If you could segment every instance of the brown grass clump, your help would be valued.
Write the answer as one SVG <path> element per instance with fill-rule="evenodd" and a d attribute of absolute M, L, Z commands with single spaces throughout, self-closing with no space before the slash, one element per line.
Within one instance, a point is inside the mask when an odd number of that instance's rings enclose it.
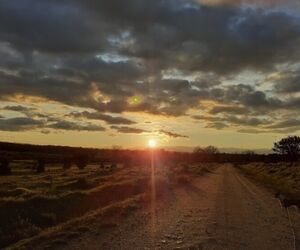
<path fill-rule="evenodd" d="M 46 228 L 83 216 L 90 211 L 101 208 L 143 193 L 147 191 L 149 186 L 149 179 L 140 179 L 128 180 L 118 183 L 109 183 L 90 189 L 89 183 L 85 178 L 81 178 L 74 181 L 79 191 L 74 191 L 66 192 L 62 195 L 55 196 L 41 195 L 37 195 L 30 198 L 9 198 L 0 202 L 0 216 L 2 235 L 0 232 L 0 248 L 4 247 L 21 239 L 29 237 Z M 22 226 L 20 224 L 16 218 L 20 218 Z"/>
<path fill-rule="evenodd" d="M 275 192 L 279 192 L 284 194 L 288 197 L 294 198 L 296 199 L 300 199 L 300 168 L 296 166 L 292 165 L 288 163 L 251 163 L 253 164 L 240 165 L 239 168 L 244 172 L 250 176 L 272 188 Z"/>
<path fill-rule="evenodd" d="M 191 176 L 185 175 L 180 175 L 176 177 L 176 183 L 182 185 L 190 184 L 191 182 Z"/>

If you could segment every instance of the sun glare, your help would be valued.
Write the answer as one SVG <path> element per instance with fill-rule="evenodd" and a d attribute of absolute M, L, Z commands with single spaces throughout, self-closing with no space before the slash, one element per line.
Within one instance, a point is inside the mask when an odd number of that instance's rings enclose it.
<path fill-rule="evenodd" d="M 151 148 L 155 148 L 157 144 L 156 140 L 152 139 L 151 138 L 148 142 L 148 146 Z"/>

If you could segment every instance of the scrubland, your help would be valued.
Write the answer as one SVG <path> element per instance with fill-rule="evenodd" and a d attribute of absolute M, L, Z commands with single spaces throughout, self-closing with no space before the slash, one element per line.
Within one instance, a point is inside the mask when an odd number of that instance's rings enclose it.
<path fill-rule="evenodd" d="M 104 166 L 100 164 L 89 165 L 83 170 L 73 167 L 67 170 L 63 170 L 61 165 L 48 164 L 44 173 L 35 173 L 32 169 L 35 162 L 18 160 L 11 163 L 12 175 L 0 177 L 0 248 L 9 246 L 16 249 L 38 241 L 56 234 L 62 234 L 63 241 L 75 237 L 83 231 L 89 230 L 89 225 L 96 217 L 102 221 L 98 226 L 104 228 L 113 226 L 125 217 L 133 210 L 148 206 L 151 193 L 151 167 L 138 165 L 126 166 L 119 163 L 115 169 L 108 165 Z M 192 165 L 180 164 L 167 164 L 161 165 L 157 164 L 156 168 L 155 179 L 158 199 L 162 198 L 167 190 L 188 183 L 193 176 L 204 175 L 214 169 L 215 164 Z M 52 242 L 48 249 L 59 247 L 60 242 Z"/>

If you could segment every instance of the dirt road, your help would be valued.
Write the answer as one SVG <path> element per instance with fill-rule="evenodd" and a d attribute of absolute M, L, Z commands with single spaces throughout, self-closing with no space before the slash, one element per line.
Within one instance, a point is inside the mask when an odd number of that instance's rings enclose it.
<path fill-rule="evenodd" d="M 97 225 L 91 225 L 94 229 L 82 234 L 80 238 L 73 239 L 59 249 L 131 249 L 249 249 L 259 250 L 263 249 L 295 249 L 293 231 L 285 211 L 280 207 L 280 203 L 269 192 L 255 184 L 230 165 L 224 165 L 207 175 L 197 178 L 192 182 L 169 192 L 164 200 L 157 203 L 155 210 L 137 211 L 115 228 L 102 233 L 97 232 Z"/>

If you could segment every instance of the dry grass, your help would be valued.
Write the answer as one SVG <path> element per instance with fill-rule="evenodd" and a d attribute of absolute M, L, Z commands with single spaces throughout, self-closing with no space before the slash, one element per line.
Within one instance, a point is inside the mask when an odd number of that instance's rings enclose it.
<path fill-rule="evenodd" d="M 139 204 L 146 205 L 149 201 L 151 173 L 151 168 L 143 166 L 134 166 L 123 168 L 120 164 L 116 169 L 102 168 L 97 165 L 89 165 L 83 170 L 72 168 L 64 171 L 61 166 L 52 165 L 46 167 L 45 173 L 37 174 L 32 170 L 33 163 L 28 161 L 17 161 L 12 167 L 14 173 L 10 176 L 0 177 L 0 248 L 11 245 L 23 239 L 28 239 L 12 247 L 16 249 L 21 249 L 23 245 L 28 246 L 36 241 L 41 242 L 43 238 L 51 237 L 62 232 L 63 236 L 54 241 L 52 248 L 59 248 L 59 245 L 78 234 L 80 230 L 88 230 L 90 222 L 94 217 L 113 218 L 118 214 L 125 217 L 132 209 L 138 208 Z M 165 197 L 170 191 L 178 185 L 188 185 L 195 176 L 210 173 L 216 166 L 204 164 L 191 166 L 178 164 L 169 166 L 157 164 L 155 174 L 155 182 L 158 199 Z M 104 220 L 99 223 L 105 227 L 113 226 L 114 222 Z"/>
<path fill-rule="evenodd" d="M 33 236 L 41 232 L 45 229 L 85 215 L 90 211 L 107 206 L 145 192 L 148 182 L 145 176 L 133 177 L 123 174 L 123 179 L 115 182 L 113 176 L 118 176 L 119 172 L 123 172 L 120 168 L 113 171 L 101 170 L 96 166 L 89 166 L 83 170 L 79 170 L 74 168 L 64 172 L 60 166 L 48 166 L 46 172 L 41 174 L 36 174 L 25 161 L 23 167 L 21 162 L 17 162 L 17 165 L 13 166 L 13 176 L 0 177 L 0 219 L 1 223 L 0 232 L 0 248 L 6 246 L 19 240 Z"/>
<path fill-rule="evenodd" d="M 287 196 L 292 197 L 290 198 L 300 199 L 300 165 L 295 163 L 294 164 L 286 163 L 251 163 L 253 164 L 240 165 L 239 168 L 247 174 L 251 176 L 260 182 L 271 187 L 274 191 L 283 193 Z"/>

